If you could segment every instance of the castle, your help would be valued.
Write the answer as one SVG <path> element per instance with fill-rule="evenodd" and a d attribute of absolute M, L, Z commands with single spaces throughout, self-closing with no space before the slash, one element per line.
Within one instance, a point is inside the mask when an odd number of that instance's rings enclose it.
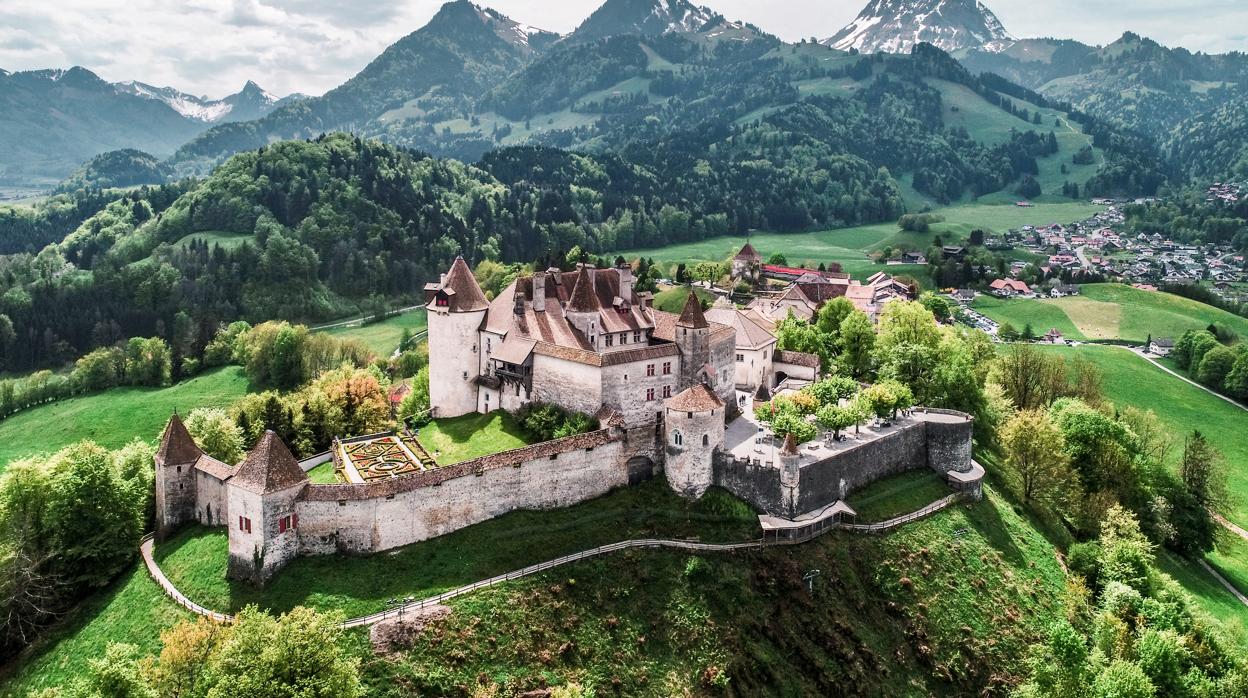
<path fill-rule="evenodd" d="M 780 453 L 766 447 L 765 428 L 753 419 L 750 390 L 794 389 L 819 378 L 817 356 L 777 350 L 763 323 L 744 331 L 742 311 L 712 311 L 710 320 L 692 292 L 679 315 L 653 308 L 651 296 L 635 291 L 630 268 L 598 269 L 584 264 L 569 273 L 553 269 L 517 279 L 490 302 L 461 258 L 438 283 L 427 286 L 432 417 L 443 419 L 543 402 L 596 416 L 599 430 L 443 466 L 414 459 L 407 432 L 337 440 L 332 451 L 299 463 L 278 436 L 268 431 L 239 465 L 224 464 L 201 451 L 176 414 L 168 422 L 156 456 L 156 533 L 161 539 L 188 522 L 227 527 L 229 539 L 228 577 L 263 584 L 298 555 L 376 553 L 431 538 L 517 510 L 565 507 L 662 474 L 671 488 L 683 496 L 697 499 L 711 486 L 722 486 L 758 508 L 764 531 L 795 530 L 822 506 L 825 517 L 851 511 L 841 502 L 850 491 L 894 472 L 926 466 L 947 476 L 952 487 L 978 497 L 982 470 L 971 461 L 971 420 L 964 414 L 927 410 L 880 429 L 867 428 L 851 443 L 788 444 Z M 306 472 L 327 460 L 356 475 L 348 484 L 313 484 Z M 402 467 L 391 468 L 394 458 L 407 458 Z"/>

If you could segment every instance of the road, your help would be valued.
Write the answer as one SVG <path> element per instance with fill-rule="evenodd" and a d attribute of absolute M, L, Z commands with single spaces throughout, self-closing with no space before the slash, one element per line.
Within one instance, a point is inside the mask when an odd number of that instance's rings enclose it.
<path fill-rule="evenodd" d="M 1123 347 L 1148 361 L 1158 368 L 1183 381 L 1233 405 L 1245 411 L 1248 411 L 1248 407 L 1241 403 L 1229 397 L 1212 390 L 1205 386 L 1169 368 L 1157 361 L 1155 357 L 1140 348 L 1134 347 Z"/>
<path fill-rule="evenodd" d="M 1086 270 L 1091 269 L 1091 264 L 1086 255 L 1086 246 L 1080 246 L 1075 249 L 1075 252 L 1082 268 Z"/>

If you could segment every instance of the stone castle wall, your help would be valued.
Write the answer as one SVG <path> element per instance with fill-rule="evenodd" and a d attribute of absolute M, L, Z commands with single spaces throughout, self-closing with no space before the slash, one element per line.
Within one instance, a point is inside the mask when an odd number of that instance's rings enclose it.
<path fill-rule="evenodd" d="M 162 539 L 182 524 L 197 519 L 198 498 L 196 487 L 196 477 L 194 463 L 165 465 L 158 460 L 155 469 L 155 487 L 156 521 L 157 533 Z"/>
<path fill-rule="evenodd" d="M 637 453 L 624 431 L 603 430 L 502 453 L 436 470 L 364 485 L 310 485 L 299 502 L 299 554 L 364 554 L 378 552 L 433 538 L 520 509 L 546 509 L 572 505 L 601 495 L 630 483 L 630 459 Z"/>
<path fill-rule="evenodd" d="M 480 373 L 479 351 L 477 345 L 479 336 L 478 329 L 485 315 L 484 311 L 460 313 L 453 313 L 431 307 L 428 313 L 428 338 L 430 355 L 438 359 L 429 363 L 430 401 L 436 408 L 436 416 L 442 418 L 458 416 L 477 411 L 477 388 L 470 381 Z"/>
<path fill-rule="evenodd" d="M 801 465 L 793 484 L 783 482 L 781 469 L 773 465 L 745 462 L 723 453 L 716 454 L 714 474 L 715 483 L 769 514 L 790 518 L 844 499 L 854 491 L 885 477 L 928 466 L 942 475 L 952 471 L 969 472 L 972 468 L 972 444 L 973 422 L 967 415 L 945 410 L 928 410 L 933 413 L 953 415 L 964 419 L 955 422 L 923 421 L 910 424 L 894 432 L 821 460 Z"/>

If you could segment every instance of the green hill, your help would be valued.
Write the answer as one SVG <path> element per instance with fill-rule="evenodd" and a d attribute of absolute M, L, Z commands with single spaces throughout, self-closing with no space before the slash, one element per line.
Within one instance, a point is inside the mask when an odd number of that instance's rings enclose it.
<path fill-rule="evenodd" d="M 1225 326 L 1241 336 L 1248 336 L 1248 319 L 1197 301 L 1166 293 L 1145 291 L 1121 284 L 1088 284 L 1081 286 L 1080 295 L 1058 299 L 1021 299 L 1005 300 L 987 297 L 978 297 L 972 307 L 999 322 L 1008 322 L 1020 329 L 1029 323 L 1038 334 L 1054 326 L 1069 338 L 1081 340 L 1122 340 L 1143 345 L 1148 337 L 1177 339 L 1185 330 L 1207 328 L 1211 323 Z"/>
<path fill-rule="evenodd" d="M 0 422 L 0 473 L 10 461 L 38 453 L 48 453 L 84 439 L 90 439 L 107 448 L 119 448 L 135 438 L 155 442 L 174 410 L 184 414 L 197 407 L 224 407 L 246 394 L 249 383 L 240 368 L 226 366 L 169 387 L 157 389 L 124 387 L 86 396 L 63 400 L 20 412 Z"/>

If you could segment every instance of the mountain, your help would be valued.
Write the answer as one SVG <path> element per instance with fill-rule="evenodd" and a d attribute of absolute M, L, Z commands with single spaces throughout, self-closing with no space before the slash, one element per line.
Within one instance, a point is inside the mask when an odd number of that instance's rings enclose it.
<path fill-rule="evenodd" d="M 656 36 L 671 32 L 691 33 L 700 31 L 716 20 L 719 16 L 708 8 L 697 6 L 685 0 L 608 0 L 578 27 L 568 40 L 576 42 L 588 42 L 614 36 L 631 35 Z"/>
<path fill-rule="evenodd" d="M 85 189 L 100 189 L 162 184 L 171 176 L 171 168 L 156 157 L 138 150 L 126 149 L 117 151 L 111 151 L 94 157 L 77 170 L 67 179 L 59 184 L 54 193 L 70 192 Z"/>
<path fill-rule="evenodd" d="M 202 161 L 210 165 L 235 152 L 256 148 L 278 140 L 307 137 L 340 129 L 376 135 L 408 121 L 438 121 L 463 112 L 473 99 L 529 62 L 560 39 L 557 34 L 523 25 L 499 13 L 465 0 L 458 0 L 445 4 L 427 25 L 399 40 L 350 80 L 320 97 L 303 100 L 280 107 L 263 118 L 249 122 L 218 125 L 182 148 L 176 158 L 185 167 Z"/>
<path fill-rule="evenodd" d="M 115 83 L 119 91 L 165 103 L 178 113 L 191 120 L 209 124 L 253 120 L 265 116 L 280 104 L 285 103 L 287 99 L 280 99 L 265 91 L 252 81 L 248 81 L 241 91 L 218 100 L 212 100 L 187 94 L 170 87 L 157 87 L 135 81 Z"/>
<path fill-rule="evenodd" d="M 950 52 L 973 47 L 997 51 L 1015 41 L 994 14 L 979 0 L 872 0 L 853 21 L 823 43 L 839 50 L 856 50 L 863 53 L 906 53 L 917 43 L 926 42 Z"/>
<path fill-rule="evenodd" d="M 1163 144 L 1163 151 L 1172 163 L 1183 169 L 1185 174 L 1206 182 L 1211 179 L 1248 179 L 1248 99 L 1242 96 L 1209 111 L 1182 121 L 1168 134 Z"/>
<path fill-rule="evenodd" d="M 972 48 L 957 55 L 972 72 L 991 72 L 1105 120 L 1161 140 L 1180 123 L 1245 96 L 1248 85 L 1248 55 L 1237 53 L 1211 55 L 1170 47 L 1129 31 L 1105 47 L 1092 47 L 1074 41 L 1050 39 L 1023 39 L 998 52 Z"/>
<path fill-rule="evenodd" d="M 91 157 L 107 151 L 134 148 L 165 157 L 202 130 L 204 125 L 186 118 L 165 103 L 124 92 L 85 68 L 76 67 L 65 70 L 27 71 L 0 75 L 0 179 L 17 182 L 60 180 Z"/>

